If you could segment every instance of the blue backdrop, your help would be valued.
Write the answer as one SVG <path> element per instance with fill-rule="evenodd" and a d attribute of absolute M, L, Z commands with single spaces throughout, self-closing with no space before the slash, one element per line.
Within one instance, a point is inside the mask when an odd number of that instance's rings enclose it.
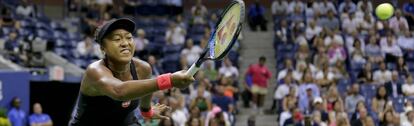
<path fill-rule="evenodd" d="M 8 109 L 11 107 L 10 104 L 11 99 L 16 96 L 20 98 L 21 100 L 21 108 L 27 113 L 25 114 L 29 114 L 29 106 L 30 100 L 29 102 L 30 96 L 30 76 L 29 72 L 21 71 L 0 71 L 0 84 L 1 82 L 0 92 L 3 97 L 0 96 L 0 107 L 4 107 Z"/>

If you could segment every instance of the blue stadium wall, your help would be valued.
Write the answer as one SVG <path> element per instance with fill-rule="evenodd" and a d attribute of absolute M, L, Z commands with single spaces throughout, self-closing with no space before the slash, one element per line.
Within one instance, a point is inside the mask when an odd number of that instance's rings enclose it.
<path fill-rule="evenodd" d="M 19 97 L 21 100 L 21 106 L 28 116 L 31 114 L 33 110 L 30 106 L 37 102 L 41 103 L 43 108 L 43 112 L 49 114 L 53 120 L 54 124 L 60 126 L 67 125 L 69 120 L 79 92 L 79 79 L 70 79 L 69 77 L 63 81 L 49 81 L 47 76 L 32 76 L 29 72 L 23 71 L 0 71 L 0 107 L 4 107 L 8 110 L 11 106 L 10 103 L 13 97 Z"/>

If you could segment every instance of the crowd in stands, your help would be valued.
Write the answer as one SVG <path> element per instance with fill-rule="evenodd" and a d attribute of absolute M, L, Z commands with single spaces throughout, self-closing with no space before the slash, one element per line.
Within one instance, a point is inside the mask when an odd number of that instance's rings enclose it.
<path fill-rule="evenodd" d="M 123 17 L 131 18 L 137 25 L 137 31 L 134 35 L 134 40 L 136 44 L 135 57 L 145 60 L 152 66 L 154 77 L 161 74 L 186 69 L 197 59 L 207 45 L 211 30 L 218 19 L 218 11 L 209 11 L 201 0 L 197 0 L 195 5 L 191 9 L 189 14 L 183 13 L 182 0 L 153 1 L 143 0 L 126 0 L 122 2 L 109 0 L 94 0 L 90 1 L 68 0 L 67 7 L 70 15 L 81 16 L 76 20 L 69 19 L 63 23 L 50 19 L 36 9 L 36 5 L 24 0 L 18 1 L 7 0 L 0 4 L 2 12 L 0 23 L 0 38 L 5 41 L 4 46 L 5 52 L 1 53 L 15 63 L 25 67 L 46 67 L 38 60 L 33 60 L 33 57 L 37 58 L 41 57 L 40 52 L 51 51 L 84 69 L 90 63 L 104 57 L 100 51 L 100 47 L 94 41 L 94 31 L 97 26 L 111 19 Z M 239 54 L 239 38 L 227 57 L 222 61 L 206 61 L 196 76 L 196 83 L 184 90 L 174 89 L 156 92 L 153 97 L 154 102 L 168 105 L 173 109 L 162 114 L 169 116 L 172 120 L 148 120 L 140 119 L 143 125 L 177 126 L 226 125 L 234 125 L 237 107 L 235 104 L 238 99 L 239 90 L 238 86 L 239 70 L 238 66 Z M 27 120 L 35 118 L 30 124 L 38 122 L 37 115 L 28 117 L 23 111 L 15 107 L 8 110 L 8 117 L 0 114 L 0 118 L 8 118 L 12 125 L 16 125 L 14 113 L 19 113 L 20 124 L 28 124 Z M 45 49 L 40 49 L 33 45 L 38 45 L 43 42 Z M 36 111 L 41 104 L 35 104 L 34 113 L 42 113 Z M 140 117 L 139 113 L 137 109 L 137 116 Z M 43 122 L 50 122 L 41 120 Z"/>
<path fill-rule="evenodd" d="M 374 3 L 369 0 L 354 1 L 350 0 L 337 1 L 323 0 L 274 0 L 271 9 L 273 19 L 275 35 L 274 44 L 276 52 L 277 68 L 277 88 L 274 93 L 274 102 L 271 109 L 279 115 L 278 121 L 280 126 L 296 125 L 343 126 L 383 126 L 394 125 L 409 126 L 414 125 L 413 92 L 414 54 L 413 49 L 414 45 L 413 28 L 414 1 L 407 1 L 398 5 L 394 2 L 395 11 L 394 16 L 387 20 L 378 20 L 374 14 Z"/>

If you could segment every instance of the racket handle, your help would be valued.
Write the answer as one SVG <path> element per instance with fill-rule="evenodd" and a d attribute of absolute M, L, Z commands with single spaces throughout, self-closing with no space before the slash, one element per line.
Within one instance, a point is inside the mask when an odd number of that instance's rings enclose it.
<path fill-rule="evenodd" d="M 190 76 L 194 76 L 195 74 L 200 68 L 196 66 L 195 62 L 187 71 L 186 74 Z"/>

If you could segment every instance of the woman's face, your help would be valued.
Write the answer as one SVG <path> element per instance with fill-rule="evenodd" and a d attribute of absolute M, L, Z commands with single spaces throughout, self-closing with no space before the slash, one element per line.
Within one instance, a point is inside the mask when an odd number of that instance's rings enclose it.
<path fill-rule="evenodd" d="M 398 59 L 397 63 L 401 65 L 405 64 L 404 63 L 404 59 L 401 57 L 399 58 Z"/>
<path fill-rule="evenodd" d="M 132 35 L 131 33 L 123 29 L 118 29 L 113 31 L 109 34 L 103 39 L 103 44 L 101 48 L 104 53 L 105 51 L 106 56 L 112 60 L 114 60 L 118 62 L 129 62 L 132 58 L 134 54 L 135 46 Z"/>
<path fill-rule="evenodd" d="M 357 108 L 358 110 L 362 108 L 365 108 L 365 106 L 364 102 L 358 102 L 357 104 Z"/>
<path fill-rule="evenodd" d="M 385 115 L 385 121 L 388 122 L 393 122 L 394 117 L 392 113 L 391 112 L 387 112 Z"/>
<path fill-rule="evenodd" d="M 200 126 L 199 119 L 195 118 L 191 120 L 191 126 Z"/>
<path fill-rule="evenodd" d="M 386 91 L 385 87 L 381 86 L 383 87 L 380 87 L 379 91 L 379 95 L 382 97 L 385 97 L 386 93 Z"/>

